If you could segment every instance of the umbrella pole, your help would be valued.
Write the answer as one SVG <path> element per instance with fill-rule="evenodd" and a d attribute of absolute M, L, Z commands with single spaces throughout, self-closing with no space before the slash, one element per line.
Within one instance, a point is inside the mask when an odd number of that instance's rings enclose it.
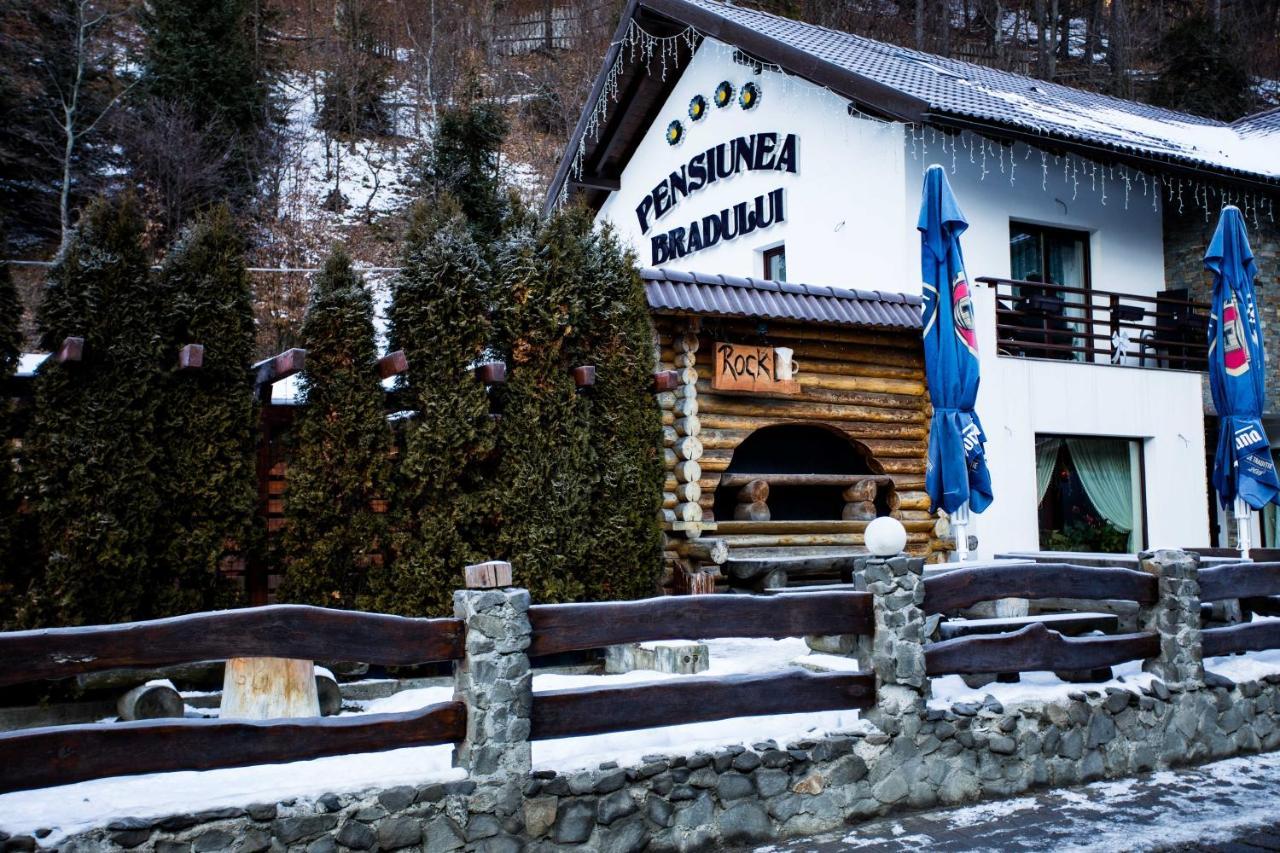
<path fill-rule="evenodd" d="M 962 562 L 967 560 L 969 555 L 967 528 L 970 519 L 969 502 L 965 501 L 956 509 L 951 518 L 952 530 L 956 540 L 957 559 Z"/>
<path fill-rule="evenodd" d="M 1250 535 L 1251 507 L 1243 498 L 1236 497 L 1234 503 L 1234 515 L 1237 523 L 1238 541 L 1238 547 L 1241 553 L 1241 559 L 1250 559 Z"/>

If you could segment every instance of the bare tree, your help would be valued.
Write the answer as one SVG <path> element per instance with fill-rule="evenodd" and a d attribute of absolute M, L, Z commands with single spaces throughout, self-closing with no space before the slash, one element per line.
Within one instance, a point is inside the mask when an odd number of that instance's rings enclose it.
<path fill-rule="evenodd" d="M 226 176 L 225 170 L 232 158 L 232 147 L 224 134 L 202 130 L 188 109 L 181 104 L 157 100 L 149 103 L 128 123 L 130 155 L 137 175 L 145 182 L 148 192 L 158 208 L 167 233 L 174 234 L 196 212 L 215 202 L 222 193 Z"/>
<path fill-rule="evenodd" d="M 55 75 L 51 81 L 59 95 L 61 111 L 59 122 L 62 143 L 59 158 L 61 169 L 61 181 L 59 193 L 59 220 L 61 235 L 60 247 L 65 246 L 70 234 L 70 197 L 73 180 L 73 168 L 77 146 L 98 127 L 100 123 L 137 83 L 137 79 L 118 91 L 102 106 L 91 112 L 85 108 L 83 95 L 86 83 L 86 71 L 95 47 L 94 42 L 109 22 L 119 14 L 100 8 L 95 0 L 71 0 L 69 11 L 73 39 L 70 56 L 72 73 L 69 80 L 61 80 Z"/>

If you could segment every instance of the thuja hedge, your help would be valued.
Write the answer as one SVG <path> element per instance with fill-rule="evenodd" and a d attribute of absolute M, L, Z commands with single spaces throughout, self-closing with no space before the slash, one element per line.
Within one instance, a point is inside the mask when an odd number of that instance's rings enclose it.
<path fill-rule="evenodd" d="M 505 558 L 541 602 L 653 595 L 660 569 L 660 420 L 649 386 L 654 365 L 652 330 L 635 264 L 612 235 L 594 229 L 589 214 L 573 208 L 541 221 L 516 208 L 497 243 L 482 247 L 461 207 L 444 195 L 413 213 L 389 312 L 390 345 L 406 350 L 410 367 L 390 396 L 379 381 L 371 295 L 344 252 L 336 250 L 318 275 L 301 336 L 308 353 L 295 424 L 289 434 L 284 528 L 269 549 L 263 542 L 255 478 L 256 416 L 249 370 L 252 347 L 252 298 L 236 227 L 222 210 L 195 225 L 170 252 L 159 274 L 150 274 L 136 204 L 130 199 L 94 202 L 52 271 L 38 318 L 43 349 L 55 352 L 68 335 L 85 337 L 83 361 L 47 361 L 37 375 L 33 425 L 23 444 L 25 483 L 0 483 L 0 499 L 12 504 L 24 493 L 39 532 L 36 557 L 18 560 L 19 545 L 6 541 L 0 619 L 6 626 L 67 625 L 146 618 L 236 603 L 235 592 L 220 585 L 221 568 L 262 548 L 283 580 L 277 599 L 421 615 L 447 613 L 465 563 Z M 17 308 L 0 278 L 0 371 L 12 370 Z M 508 383 L 487 388 L 473 376 L 477 364 L 494 357 L 508 362 Z M 197 371 L 176 371 L 176 352 L 188 342 L 204 345 L 204 365 Z M 577 388 L 571 371 L 580 364 L 597 367 L 595 387 Z"/>

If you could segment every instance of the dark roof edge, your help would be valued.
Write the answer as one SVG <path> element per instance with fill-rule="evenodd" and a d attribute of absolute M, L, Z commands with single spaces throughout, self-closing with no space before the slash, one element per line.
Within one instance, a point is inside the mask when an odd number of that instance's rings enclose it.
<path fill-rule="evenodd" d="M 640 0 L 628 0 L 601 67 L 593 83 L 590 93 L 571 136 L 560 163 L 550 184 L 543 208 L 544 215 L 548 214 L 556 202 L 565 183 L 568 179 L 570 170 L 595 105 L 603 92 L 608 75 L 619 55 L 623 41 L 640 4 Z"/>
<path fill-rule="evenodd" d="M 1095 144 L 1058 134 L 1038 133 L 1016 125 L 933 111 L 928 102 L 815 57 L 806 52 L 682 0 L 629 0 L 611 46 L 549 189 L 543 211 L 549 213 L 561 193 L 592 110 L 602 91 L 608 73 L 617 56 L 631 21 L 642 8 L 694 29 L 702 34 L 738 48 L 762 60 L 779 66 L 789 73 L 826 88 L 888 118 L 910 123 L 927 123 L 1008 138 L 1039 147 L 1057 146 L 1094 159 L 1104 156 L 1113 160 L 1138 164 L 1159 164 L 1169 171 L 1200 176 L 1212 175 L 1215 179 L 1273 193 L 1280 187 L 1280 179 L 1272 179 L 1242 170 L 1203 163 L 1192 158 L 1126 150 L 1120 147 Z M 1267 110 L 1224 126 L 1233 127 L 1272 112 Z"/>

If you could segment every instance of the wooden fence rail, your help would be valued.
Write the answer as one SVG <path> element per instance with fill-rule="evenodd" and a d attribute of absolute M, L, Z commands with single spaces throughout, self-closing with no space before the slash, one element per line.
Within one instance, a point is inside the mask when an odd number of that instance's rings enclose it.
<path fill-rule="evenodd" d="M 461 658 L 464 624 L 459 619 L 424 619 L 345 611 L 299 605 L 274 606 L 194 614 L 164 619 L 114 625 L 36 630 L 0 634 L 0 687 L 30 681 L 66 677 L 97 670 L 127 667 L 151 667 L 233 657 L 272 657 L 333 661 L 355 661 L 386 665 L 409 665 Z"/>
<path fill-rule="evenodd" d="M 958 569 L 926 578 L 924 610 L 927 614 L 941 613 L 969 607 L 980 602 L 1000 598 L 1069 598 L 1095 600 L 1121 599 L 1146 604 L 1156 603 L 1158 591 L 1156 577 L 1145 572 L 1121 568 L 1104 568 L 1061 563 L 1028 563 Z"/>
<path fill-rule="evenodd" d="M 604 733 L 747 716 L 868 708 L 875 703 L 875 675 L 870 672 L 813 674 L 802 670 L 778 675 L 742 675 L 719 677 L 695 677 L 649 684 L 543 692 L 534 694 L 531 718 L 531 739 L 547 739 Z"/>
<path fill-rule="evenodd" d="M 953 674 L 1006 673 L 1038 671 L 1092 670 L 1132 660 L 1156 657 L 1160 651 L 1158 635 L 1148 632 L 1080 638 L 1065 637 L 1039 623 L 1033 623 L 1017 631 L 995 635 L 967 636 L 935 643 L 925 647 L 926 672 L 930 676 Z"/>
<path fill-rule="evenodd" d="M 836 591 L 832 592 L 761 597 L 730 595 L 656 598 L 637 601 L 578 604 L 533 605 L 528 612 L 534 635 L 528 654 L 539 655 L 628 643 L 689 637 L 704 639 L 725 637 L 768 638 L 839 634 L 868 634 L 872 631 L 871 596 L 867 592 Z"/>
<path fill-rule="evenodd" d="M 1269 596 L 1280 594 L 1280 563 L 1236 563 L 1203 569 L 1199 571 L 1200 598 L 1201 602 L 1212 602 L 1221 600 Z"/>
<path fill-rule="evenodd" d="M 1280 621 L 1270 620 L 1259 622 L 1247 623 L 1223 627 L 1205 629 L 1201 631 L 1203 657 L 1213 657 L 1249 651 L 1261 651 L 1280 648 Z"/>
<path fill-rule="evenodd" d="M 373 752 L 458 741 L 466 735 L 466 707 L 460 702 L 447 702 L 404 713 L 301 720 L 243 721 L 203 720 L 151 721 L 54 727 L 0 734 L 0 792 L 60 785 L 101 777 L 187 770 L 203 770 L 295 761 L 358 752 Z"/>

